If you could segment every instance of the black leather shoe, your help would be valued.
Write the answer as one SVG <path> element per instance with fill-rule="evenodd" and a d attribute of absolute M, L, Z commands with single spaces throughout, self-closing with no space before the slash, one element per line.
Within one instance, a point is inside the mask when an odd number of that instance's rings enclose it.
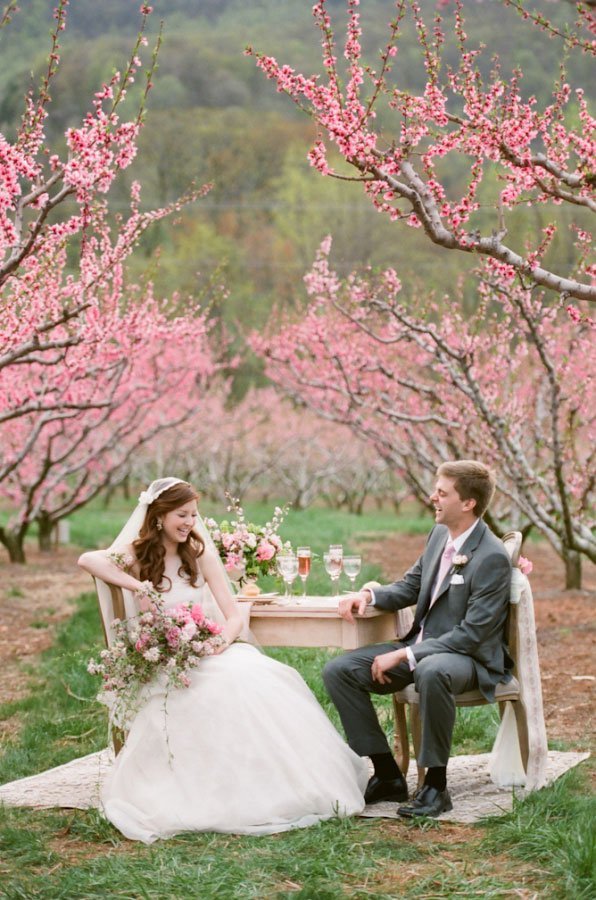
<path fill-rule="evenodd" d="M 365 803 L 370 804 L 387 801 L 405 802 L 408 798 L 408 789 L 405 779 L 401 775 L 394 779 L 388 780 L 383 780 L 374 774 L 369 781 L 364 795 Z"/>
<path fill-rule="evenodd" d="M 436 817 L 444 812 L 449 811 L 453 808 L 450 796 L 447 789 L 440 791 L 436 788 L 426 785 L 425 784 L 415 796 L 411 803 L 403 807 L 398 807 L 397 811 L 398 815 L 406 818 L 423 817 Z"/>

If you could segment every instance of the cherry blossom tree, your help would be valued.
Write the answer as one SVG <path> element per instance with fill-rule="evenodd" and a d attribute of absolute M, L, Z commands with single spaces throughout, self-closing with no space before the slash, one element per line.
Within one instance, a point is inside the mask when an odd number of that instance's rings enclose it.
<path fill-rule="evenodd" d="M 217 503 L 227 503 L 226 495 L 231 494 L 243 502 L 248 492 L 260 489 L 262 479 L 270 484 L 278 447 L 274 428 L 265 427 L 272 419 L 266 403 L 271 393 L 252 389 L 236 405 L 229 400 L 230 384 L 222 379 L 204 398 L 194 415 L 173 431 L 163 433 L 156 442 L 135 460 L 131 475 L 144 482 L 174 471 L 194 484 L 204 496 Z"/>
<path fill-rule="evenodd" d="M 298 395 L 294 403 L 283 400 L 275 393 L 275 404 L 271 405 L 273 423 L 277 423 L 278 447 L 274 470 L 279 496 L 290 499 L 293 508 L 304 509 L 317 500 L 335 508 L 345 508 L 354 513 L 361 513 L 365 502 L 370 497 L 385 493 L 387 466 L 375 450 L 347 428 L 337 422 L 322 419 L 307 408 Z"/>
<path fill-rule="evenodd" d="M 193 415 L 203 402 L 219 364 L 209 344 L 209 328 L 204 315 L 198 313 L 168 319 L 144 289 L 142 304 L 131 304 L 127 313 L 117 316 L 111 330 L 111 342 L 99 343 L 82 355 L 78 375 L 71 385 L 73 403 L 48 417 L 41 428 L 35 427 L 34 414 L 18 417 L 0 426 L 5 457 L 20 460 L 0 484 L 0 493 L 7 497 L 15 511 L 8 524 L 0 529 L 0 541 L 6 546 L 13 561 L 24 561 L 23 541 L 32 522 L 37 521 L 42 548 L 47 549 L 53 527 L 62 518 L 86 503 L 103 489 L 119 481 L 141 446 L 151 446 L 157 435 L 175 428 Z M 35 375 L 29 365 L 22 370 L 22 376 Z"/>
<path fill-rule="evenodd" d="M 446 458 L 478 457 L 493 465 L 499 474 L 500 497 L 495 513 L 517 526 L 520 516 L 547 538 L 565 563 L 567 587 L 580 587 L 582 555 L 596 561 L 596 545 L 593 528 L 596 407 L 596 373 L 593 362 L 594 323 L 586 318 L 575 321 L 564 310 L 549 305 L 541 291 L 521 289 L 512 275 L 496 282 L 490 265 L 481 272 L 478 309 L 470 319 L 463 316 L 455 303 L 426 302 L 424 316 L 401 301 L 401 284 L 394 270 L 340 280 L 328 263 L 330 241 L 326 241 L 306 281 L 312 304 L 301 321 L 280 320 L 267 337 L 253 336 L 252 345 L 267 361 L 267 374 L 291 396 L 298 397 L 322 416 L 345 424 L 375 447 L 401 474 L 412 491 L 421 499 L 429 495 L 436 466 Z"/>
<path fill-rule="evenodd" d="M 156 38 L 139 104 L 131 119 L 121 119 L 127 93 L 141 68 L 149 6 L 141 4 L 141 27 L 126 66 L 98 90 L 83 123 L 66 131 L 64 153 L 50 151 L 44 134 L 51 108 L 51 86 L 60 65 L 60 37 L 66 25 L 67 0 L 57 0 L 48 65 L 38 92 L 30 91 L 14 141 L 0 135 L 0 490 L 17 508 L 0 535 L 13 560 L 24 560 L 23 540 L 32 521 L 37 521 L 44 544 L 54 523 L 113 482 L 138 447 L 191 415 L 202 398 L 206 381 L 219 365 L 210 347 L 206 319 L 192 300 L 185 301 L 183 317 L 175 313 L 182 299 L 155 300 L 151 285 L 127 285 L 124 264 L 146 228 L 203 194 L 209 186 L 194 190 L 163 209 L 140 212 L 140 186 L 133 182 L 128 215 L 112 217 L 105 197 L 119 172 L 132 163 L 161 38 Z M 16 9 L 9 3 L 0 22 L 4 26 Z"/>
<path fill-rule="evenodd" d="M 455 0 L 453 29 L 459 50 L 457 68 L 452 68 L 443 61 L 447 31 L 437 7 L 431 27 L 426 21 L 418 0 L 398 0 L 377 67 L 363 63 L 358 0 L 347 0 L 348 20 L 343 50 L 345 73 L 341 64 L 326 0 L 317 0 L 312 11 L 322 39 L 324 75 L 305 76 L 272 57 L 247 49 L 267 77 L 313 118 L 319 134 L 308 156 L 319 174 L 359 182 L 375 207 L 393 220 L 422 230 L 435 245 L 485 258 L 491 277 L 510 281 L 515 274 L 522 286 L 537 285 L 554 291 L 564 299 L 596 301 L 596 267 L 586 254 L 592 238 L 583 226 L 577 235 L 578 264 L 575 272 L 552 267 L 546 256 L 557 226 L 550 222 L 531 246 L 514 246 L 507 231 L 507 213 L 519 205 L 543 205 L 555 212 L 561 204 L 569 205 L 585 223 L 596 210 L 595 182 L 596 156 L 595 125 L 583 89 L 573 91 L 563 75 L 555 85 L 551 102 L 540 110 L 536 97 L 523 98 L 523 72 L 517 71 L 507 80 L 496 61 L 488 78 L 481 74 L 480 49 L 471 46 L 465 30 L 462 0 Z M 529 14 L 514 0 L 522 15 L 567 44 L 571 51 L 596 55 L 595 20 L 590 8 L 579 3 L 577 28 L 564 33 L 539 16 Z M 419 95 L 403 89 L 400 70 L 399 39 L 408 18 L 412 18 L 426 72 L 426 84 Z M 448 179 L 450 160 L 465 159 L 471 176 L 464 191 L 457 197 Z M 355 176 L 334 165 L 332 150 L 354 171 Z M 486 196 L 492 192 L 494 203 L 487 213 Z M 503 186 L 497 193 L 490 187 L 495 178 Z M 450 3 L 439 4 L 450 17 Z"/>
<path fill-rule="evenodd" d="M 49 371 L 42 388 L 29 397 L 11 392 L 15 374 L 7 376 L 10 389 L 0 382 L 0 395 L 5 416 L 13 417 L 63 409 L 62 382 L 69 366 L 64 364 L 72 348 L 100 340 L 101 298 L 111 293 L 113 302 L 123 295 L 123 263 L 148 225 L 173 212 L 208 189 L 194 191 L 169 207 L 145 213 L 139 212 L 140 186 L 132 184 L 130 216 L 111 221 L 104 198 L 118 173 L 129 166 L 135 157 L 144 104 L 156 62 L 159 40 L 154 49 L 141 103 L 133 120 L 121 121 L 118 113 L 142 63 L 138 54 L 147 42 L 144 34 L 150 9 L 143 3 L 141 27 L 124 73 L 117 72 L 97 91 L 91 109 L 79 127 L 67 129 L 64 157 L 49 151 L 44 130 L 50 111 L 50 89 L 60 64 L 59 38 L 66 25 L 67 0 L 60 0 L 54 13 L 56 21 L 47 70 L 37 95 L 30 91 L 16 138 L 11 142 L 0 134 L 0 287 L 1 293 L 0 374 L 10 367 L 32 363 Z"/>
<path fill-rule="evenodd" d="M 211 390 L 194 415 L 174 429 L 164 432 L 133 460 L 130 471 L 136 480 L 144 483 L 172 471 L 182 474 L 213 502 L 224 503 L 227 492 L 243 501 L 248 497 L 289 501 L 294 509 L 304 509 L 316 500 L 359 513 L 368 497 L 395 503 L 405 498 L 403 488 L 389 479 L 386 463 L 375 451 L 344 426 L 322 419 L 310 410 L 281 397 L 274 388 L 253 388 L 236 404 L 231 404 L 225 383 L 217 390 Z"/>

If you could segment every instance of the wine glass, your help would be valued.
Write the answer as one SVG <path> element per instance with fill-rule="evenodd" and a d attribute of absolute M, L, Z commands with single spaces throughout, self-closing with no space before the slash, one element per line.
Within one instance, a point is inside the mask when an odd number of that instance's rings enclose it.
<path fill-rule="evenodd" d="M 290 601 L 291 594 L 290 590 L 293 583 L 298 574 L 299 568 L 298 558 L 293 553 L 278 554 L 277 561 L 277 567 L 285 585 L 284 599 L 287 605 Z"/>
<path fill-rule="evenodd" d="M 306 598 L 306 582 L 310 572 L 312 556 L 310 547 L 306 546 L 297 548 L 298 568 L 298 573 L 302 581 L 302 598 Z"/>
<path fill-rule="evenodd" d="M 324 554 L 324 563 L 327 574 L 330 576 L 332 583 L 332 595 L 337 596 L 339 592 L 339 579 L 342 569 L 342 555 L 339 555 L 331 546 L 329 552 Z"/>
<path fill-rule="evenodd" d="M 355 580 L 361 570 L 362 558 L 358 555 L 343 556 L 343 569 L 350 582 L 352 592 L 355 590 Z"/>

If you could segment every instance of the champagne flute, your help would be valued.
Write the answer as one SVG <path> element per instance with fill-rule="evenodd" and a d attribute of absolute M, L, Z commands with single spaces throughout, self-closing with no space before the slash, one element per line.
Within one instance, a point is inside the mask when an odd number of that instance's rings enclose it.
<path fill-rule="evenodd" d="M 339 579 L 342 569 L 342 556 L 330 551 L 330 552 L 324 554 L 324 563 L 327 574 L 330 576 L 332 583 L 332 595 L 337 596 L 339 592 Z"/>
<path fill-rule="evenodd" d="M 352 591 L 355 591 L 355 580 L 361 570 L 362 558 L 358 555 L 343 556 L 343 569 L 350 582 Z"/>
<path fill-rule="evenodd" d="M 277 555 L 277 564 L 278 570 L 284 582 L 285 586 L 284 600 L 286 605 L 290 602 L 291 595 L 290 588 L 298 574 L 298 558 L 291 553 Z"/>
<path fill-rule="evenodd" d="M 298 567 L 298 573 L 302 581 L 302 598 L 306 598 L 306 582 L 310 572 L 312 555 L 310 547 L 306 546 L 297 548 Z"/>

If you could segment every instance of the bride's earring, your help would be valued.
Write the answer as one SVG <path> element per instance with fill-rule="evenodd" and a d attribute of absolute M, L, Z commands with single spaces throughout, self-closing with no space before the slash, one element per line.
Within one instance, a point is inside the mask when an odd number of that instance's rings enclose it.
<path fill-rule="evenodd" d="M 162 523 L 158 520 L 156 524 L 156 527 L 158 531 L 161 531 L 163 527 Z"/>

